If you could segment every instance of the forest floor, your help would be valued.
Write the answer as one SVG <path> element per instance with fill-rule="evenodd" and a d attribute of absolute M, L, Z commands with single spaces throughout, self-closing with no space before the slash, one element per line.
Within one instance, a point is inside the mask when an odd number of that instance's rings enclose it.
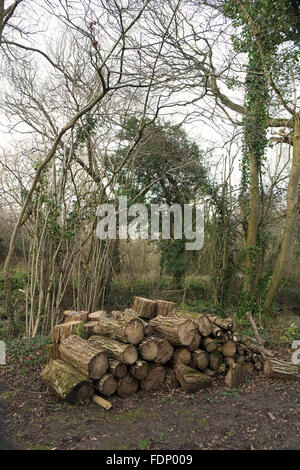
<path fill-rule="evenodd" d="M 165 389 L 152 393 L 142 391 L 130 398 L 110 397 L 113 407 L 107 411 L 90 402 L 72 406 L 58 400 L 48 392 L 40 378 L 40 372 L 43 365 L 43 348 L 40 344 L 33 350 L 28 350 L 17 343 L 13 349 L 8 348 L 7 366 L 0 365 L 0 449 L 103 449 L 107 450 L 144 449 L 156 450 L 163 449 L 189 450 L 218 449 L 300 449 L 300 383 L 266 379 L 262 374 L 255 374 L 238 390 L 225 390 L 224 385 L 224 378 L 218 378 L 209 389 L 188 396 L 179 389 L 171 390 Z"/>

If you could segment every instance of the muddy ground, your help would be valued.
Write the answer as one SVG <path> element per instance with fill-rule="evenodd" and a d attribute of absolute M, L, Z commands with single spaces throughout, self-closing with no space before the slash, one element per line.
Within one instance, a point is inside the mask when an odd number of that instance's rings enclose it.
<path fill-rule="evenodd" d="M 111 398 L 113 406 L 109 412 L 92 403 L 82 403 L 72 406 L 58 400 L 48 392 L 40 379 L 40 371 L 43 365 L 42 352 L 38 349 L 26 356 L 18 352 L 17 357 L 8 357 L 7 366 L 0 366 L 0 449 L 103 449 L 107 450 L 142 449 L 156 450 L 161 449 L 193 450 L 208 449 L 300 449 L 300 383 L 275 380 L 267 380 L 261 375 L 255 375 L 238 390 L 229 391 L 224 388 L 224 379 L 218 378 L 209 389 L 190 395 L 184 394 L 180 389 L 172 390 L 164 389 L 154 393 L 141 392 L 129 399 Z"/>

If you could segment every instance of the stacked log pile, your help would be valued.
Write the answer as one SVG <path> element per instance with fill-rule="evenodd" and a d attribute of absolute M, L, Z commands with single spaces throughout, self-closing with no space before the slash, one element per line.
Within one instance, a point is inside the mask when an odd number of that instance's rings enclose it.
<path fill-rule="evenodd" d="M 224 319 L 210 314 L 199 314 L 197 319 L 190 318 L 176 310 L 176 304 L 160 300 L 155 301 L 139 297 L 134 297 L 132 307 L 122 311 L 113 311 L 108 315 L 104 311 L 92 312 L 64 312 L 64 322 L 52 329 L 52 350 L 49 354 L 50 360 L 42 373 L 43 378 L 48 387 L 60 397 L 73 403 L 77 400 L 90 398 L 108 409 L 110 405 L 100 396 L 109 397 L 115 393 L 123 398 L 135 393 L 139 388 L 145 391 L 152 391 L 160 389 L 164 383 L 169 387 L 181 386 L 185 392 L 192 393 L 210 385 L 215 376 L 225 376 L 225 384 L 230 387 L 236 387 L 252 371 L 270 370 L 270 360 L 265 364 L 264 357 L 259 351 L 259 346 L 256 339 L 235 332 L 236 328 L 235 322 L 229 318 Z M 283 366 L 279 364 L 275 372 L 282 373 Z M 290 369 L 285 373 L 291 373 Z"/>

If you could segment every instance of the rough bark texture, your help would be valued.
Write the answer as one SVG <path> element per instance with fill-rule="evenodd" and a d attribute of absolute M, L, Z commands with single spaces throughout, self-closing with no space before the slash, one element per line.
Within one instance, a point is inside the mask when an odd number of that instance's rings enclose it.
<path fill-rule="evenodd" d="M 67 310 L 63 312 L 63 322 L 66 323 L 70 322 L 71 321 L 79 321 L 86 322 L 89 314 L 88 311 L 77 311 Z"/>
<path fill-rule="evenodd" d="M 95 335 L 90 337 L 88 341 L 96 347 L 105 351 L 108 355 L 108 356 L 118 360 L 126 364 L 133 364 L 138 358 L 138 354 L 137 350 L 135 346 L 131 344 L 125 344 L 121 342 L 99 335 Z"/>
<path fill-rule="evenodd" d="M 88 341 L 85 340 L 75 335 L 73 335 L 63 341 L 58 348 L 62 359 L 72 365 L 81 372 L 93 380 L 98 380 L 107 372 L 109 365 L 107 355 L 104 350 L 96 347 Z"/>
<path fill-rule="evenodd" d="M 71 321 L 58 325 L 54 326 L 51 331 L 51 338 L 53 342 L 57 344 L 72 335 L 75 334 L 75 327 L 78 325 L 82 325 L 82 321 Z"/>
<path fill-rule="evenodd" d="M 300 380 L 300 366 L 295 364 L 276 359 L 266 359 L 264 366 L 264 372 L 267 377 L 273 377 L 287 379 L 295 379 Z"/>
<path fill-rule="evenodd" d="M 118 318 L 100 318 L 98 325 L 94 329 L 94 333 L 97 334 L 110 337 L 110 338 L 121 341 L 125 343 L 137 344 L 143 339 L 144 335 L 144 328 L 143 323 L 138 317 L 134 318 L 126 318 L 125 316 L 121 316 Z"/>
<path fill-rule="evenodd" d="M 118 384 L 116 378 L 111 374 L 105 374 L 99 381 L 95 382 L 95 388 L 101 393 L 106 396 L 110 396 L 116 391 Z"/>
<path fill-rule="evenodd" d="M 235 321 L 230 318 L 221 318 L 217 316 L 209 315 L 208 316 L 211 322 L 215 324 L 218 327 L 224 330 L 229 331 L 234 331 L 234 330 L 236 327 Z"/>
<path fill-rule="evenodd" d="M 155 329 L 155 330 L 164 335 L 165 338 L 172 344 L 176 346 L 189 346 L 194 338 L 195 328 L 194 322 L 188 319 L 172 317 L 162 317 L 158 316 L 149 322 Z"/>
<path fill-rule="evenodd" d="M 153 391 L 159 389 L 162 385 L 164 381 L 165 377 L 165 370 L 163 366 L 156 364 L 157 365 L 152 365 L 149 367 L 149 371 L 147 377 L 141 381 L 141 388 L 146 391 Z"/>
<path fill-rule="evenodd" d="M 157 313 L 157 306 L 156 302 L 153 301 L 145 298 L 134 296 L 132 307 L 132 309 L 136 311 L 136 312 L 140 317 L 150 319 L 155 317 Z"/>
<path fill-rule="evenodd" d="M 88 319 L 91 321 L 97 321 L 97 322 L 101 319 L 106 317 L 107 316 L 105 311 L 103 310 L 99 310 L 101 311 L 96 311 L 92 313 L 89 314 Z"/>
<path fill-rule="evenodd" d="M 69 402 L 69 403 L 73 404 L 81 400 L 87 400 L 93 395 L 94 391 L 93 383 L 88 378 L 73 367 L 60 360 L 54 360 L 47 364 L 41 374 L 44 382 L 58 397 Z"/>
<path fill-rule="evenodd" d="M 246 367 L 238 364 L 235 364 L 231 365 L 225 377 L 225 385 L 230 388 L 238 388 L 241 383 L 243 383 L 248 375 L 248 371 Z"/>
<path fill-rule="evenodd" d="M 157 316 L 172 316 L 174 313 L 177 307 L 177 304 L 173 302 L 161 300 L 155 300 L 155 301 L 157 305 Z"/>
<path fill-rule="evenodd" d="M 174 368 L 177 380 L 178 380 L 181 386 L 186 393 L 193 393 L 197 391 L 210 385 L 211 381 L 211 378 L 203 374 L 192 368 L 182 364 L 183 365 L 178 365 Z"/>

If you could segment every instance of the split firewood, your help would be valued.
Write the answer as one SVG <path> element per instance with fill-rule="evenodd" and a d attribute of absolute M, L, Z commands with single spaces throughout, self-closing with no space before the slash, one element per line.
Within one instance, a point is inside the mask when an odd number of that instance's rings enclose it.
<path fill-rule="evenodd" d="M 202 371 L 206 369 L 208 367 L 209 363 L 209 354 L 205 351 L 201 350 L 197 350 L 192 353 L 192 361 L 195 367 L 200 370 Z"/>
<path fill-rule="evenodd" d="M 136 363 L 130 366 L 130 371 L 133 377 L 140 381 L 144 379 L 148 374 L 149 367 L 147 362 L 146 362 L 142 360 L 138 360 Z"/>
<path fill-rule="evenodd" d="M 143 323 L 137 316 L 135 317 L 126 318 L 126 316 L 121 316 L 118 318 L 102 318 L 94 329 L 94 333 L 99 335 L 108 336 L 109 338 L 121 341 L 125 343 L 137 344 L 143 339 L 144 335 L 144 328 Z"/>
<path fill-rule="evenodd" d="M 266 359 L 264 363 L 264 372 L 267 377 L 271 377 L 287 379 L 295 379 L 300 380 L 300 366 L 296 364 L 277 359 Z"/>
<path fill-rule="evenodd" d="M 150 321 L 150 323 L 155 329 L 157 331 L 164 335 L 167 340 L 172 344 L 176 346 L 189 346 L 194 339 L 195 327 L 194 322 L 191 320 L 183 318 L 171 317 L 165 317 L 157 316 Z"/>
<path fill-rule="evenodd" d="M 118 384 L 116 379 L 112 374 L 108 373 L 103 376 L 100 380 L 95 382 L 95 386 L 96 390 L 106 396 L 110 396 L 116 391 Z"/>
<path fill-rule="evenodd" d="M 162 316 L 166 317 L 167 316 L 171 316 L 175 313 L 177 306 L 177 304 L 173 302 L 161 300 L 155 300 L 155 301 L 157 305 L 157 311 L 156 315 L 158 316 Z"/>
<path fill-rule="evenodd" d="M 157 312 L 157 303 L 151 300 L 141 297 L 134 296 L 133 300 L 132 309 L 135 310 L 138 315 L 139 316 L 143 318 L 150 319 L 154 318 L 156 316 Z"/>
<path fill-rule="evenodd" d="M 102 349 L 106 352 L 108 356 L 130 365 L 136 362 L 138 358 L 138 353 L 136 347 L 132 344 L 127 344 L 99 335 L 95 335 L 90 337 L 88 341 L 92 344 L 97 348 Z"/>
<path fill-rule="evenodd" d="M 41 374 L 43 380 L 49 388 L 52 391 L 60 398 L 67 401 L 72 404 L 74 404 L 79 401 L 90 399 L 94 392 L 94 389 L 92 381 L 88 379 L 85 375 L 78 371 L 77 369 L 61 360 L 53 360 L 46 365 Z"/>
<path fill-rule="evenodd" d="M 106 400 L 99 396 L 95 394 L 94 394 L 91 399 L 94 403 L 108 410 L 112 407 L 112 404 Z"/>
<path fill-rule="evenodd" d="M 116 378 L 120 378 L 124 377 L 127 373 L 127 366 L 126 364 L 114 359 L 110 358 L 109 359 L 109 370 L 111 374 L 113 374 Z"/>
<path fill-rule="evenodd" d="M 186 365 L 182 364 L 178 365 L 174 368 L 176 377 L 184 391 L 187 393 L 193 393 L 197 391 L 210 385 L 212 379 L 206 375 Z"/>
<path fill-rule="evenodd" d="M 212 324 L 207 315 L 203 314 L 200 314 L 198 320 L 198 328 L 201 335 L 201 336 L 206 337 L 208 337 L 212 332 Z"/>
<path fill-rule="evenodd" d="M 133 394 L 136 393 L 138 388 L 139 384 L 138 380 L 135 378 L 129 373 L 127 373 L 124 377 L 120 379 L 117 389 L 117 394 L 122 397 L 125 397 Z"/>
<path fill-rule="evenodd" d="M 107 354 L 103 349 L 97 348 L 92 344 L 76 335 L 72 335 L 61 343 L 59 347 L 59 352 L 62 359 L 73 366 L 88 377 L 94 380 L 99 380 L 107 371 L 109 366 Z"/>
<path fill-rule="evenodd" d="M 144 378 L 141 382 L 141 389 L 145 391 L 154 391 L 160 389 L 164 382 L 165 376 L 165 368 L 162 366 L 158 364 L 153 364 L 155 365 L 149 365 L 149 370 L 148 374 L 145 379 Z"/>

